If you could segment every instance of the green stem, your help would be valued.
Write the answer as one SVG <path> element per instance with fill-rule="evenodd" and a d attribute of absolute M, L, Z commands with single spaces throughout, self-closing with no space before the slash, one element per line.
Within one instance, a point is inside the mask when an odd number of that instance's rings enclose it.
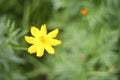
<path fill-rule="evenodd" d="M 27 50 L 29 48 L 23 47 L 12 47 L 16 50 Z"/>
<path fill-rule="evenodd" d="M 95 71 L 92 71 L 88 72 L 88 75 L 95 75 L 104 76 L 108 75 L 108 72 Z"/>

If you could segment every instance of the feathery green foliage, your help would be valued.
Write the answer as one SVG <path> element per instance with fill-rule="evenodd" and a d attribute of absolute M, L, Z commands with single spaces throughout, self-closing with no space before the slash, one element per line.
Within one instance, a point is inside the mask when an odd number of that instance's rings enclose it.
<path fill-rule="evenodd" d="M 0 79 L 3 80 L 19 80 L 17 79 L 22 80 L 24 80 L 25 76 L 23 75 L 22 74 L 21 70 L 19 66 L 19 65 L 24 63 L 24 59 L 20 58 L 16 53 L 18 53 L 14 51 L 14 46 L 15 46 L 19 45 L 18 40 L 20 36 L 20 34 L 18 34 L 20 30 L 21 29 L 16 29 L 15 31 L 15 24 L 14 22 L 10 22 L 10 20 L 8 20 L 4 17 L 1 17 L 0 20 L 0 52 L 1 50 L 0 55 Z"/>

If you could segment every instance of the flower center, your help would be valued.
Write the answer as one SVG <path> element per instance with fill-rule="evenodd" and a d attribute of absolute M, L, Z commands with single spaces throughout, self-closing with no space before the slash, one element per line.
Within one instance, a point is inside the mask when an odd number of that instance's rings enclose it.
<path fill-rule="evenodd" d="M 40 37 L 40 41 L 44 43 L 46 42 L 44 41 L 46 41 L 44 37 L 42 37 L 44 36 Z"/>

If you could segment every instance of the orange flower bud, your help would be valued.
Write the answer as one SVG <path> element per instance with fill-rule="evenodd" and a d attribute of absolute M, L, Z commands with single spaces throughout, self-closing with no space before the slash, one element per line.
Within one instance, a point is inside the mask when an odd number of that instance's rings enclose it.
<path fill-rule="evenodd" d="M 87 9 L 81 9 L 80 12 L 82 15 L 87 15 L 88 12 Z"/>

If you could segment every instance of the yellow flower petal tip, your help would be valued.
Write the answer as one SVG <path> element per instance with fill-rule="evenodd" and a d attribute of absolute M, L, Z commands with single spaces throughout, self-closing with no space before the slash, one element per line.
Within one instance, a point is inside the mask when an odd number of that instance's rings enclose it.
<path fill-rule="evenodd" d="M 56 31 L 58 34 L 59 30 L 60 29 L 55 29 L 52 31 Z"/>
<path fill-rule="evenodd" d="M 48 33 L 47 37 L 51 38 L 55 38 L 59 32 L 59 29 L 56 29 Z"/>
<path fill-rule="evenodd" d="M 47 34 L 47 31 L 46 24 L 45 24 L 41 26 L 40 31 L 37 27 L 33 26 L 32 26 L 30 31 L 32 35 L 33 36 L 26 36 L 24 37 L 25 41 L 29 43 L 30 44 L 31 44 L 33 45 L 28 48 L 28 53 L 32 54 L 35 53 L 36 53 L 37 58 L 38 57 L 42 57 L 44 53 L 44 49 L 45 50 L 50 54 L 55 54 L 55 51 L 53 47 L 51 46 L 56 46 L 61 44 L 62 42 L 62 41 L 55 39 L 54 39 L 57 35 L 59 31 L 59 29 L 56 29 L 52 31 Z"/>
<path fill-rule="evenodd" d="M 55 52 L 54 50 L 48 53 L 52 55 L 56 53 Z"/>
<path fill-rule="evenodd" d="M 55 52 L 49 54 L 51 54 L 51 55 L 55 54 Z"/>
<path fill-rule="evenodd" d="M 30 30 L 31 34 L 34 36 L 38 36 L 38 35 L 40 31 L 37 27 L 33 26 L 32 26 Z"/>
<path fill-rule="evenodd" d="M 25 41 L 28 42 L 28 36 L 24 36 Z"/>
<path fill-rule="evenodd" d="M 59 44 L 62 44 L 62 41 L 59 41 Z"/>
<path fill-rule="evenodd" d="M 46 30 L 46 24 L 45 24 L 41 26 L 41 30 L 42 29 Z"/>
<path fill-rule="evenodd" d="M 35 38 L 29 36 L 25 36 L 24 38 L 26 42 L 28 42 L 30 44 L 34 44 L 35 40 Z"/>
<path fill-rule="evenodd" d="M 46 24 L 42 25 L 45 27 L 46 27 Z"/>
<path fill-rule="evenodd" d="M 36 26 L 31 26 L 31 27 L 30 31 L 33 32 L 31 31 L 35 31 L 39 28 L 34 27 Z"/>
<path fill-rule="evenodd" d="M 55 29 L 55 33 L 58 34 L 59 33 L 59 29 Z"/>

